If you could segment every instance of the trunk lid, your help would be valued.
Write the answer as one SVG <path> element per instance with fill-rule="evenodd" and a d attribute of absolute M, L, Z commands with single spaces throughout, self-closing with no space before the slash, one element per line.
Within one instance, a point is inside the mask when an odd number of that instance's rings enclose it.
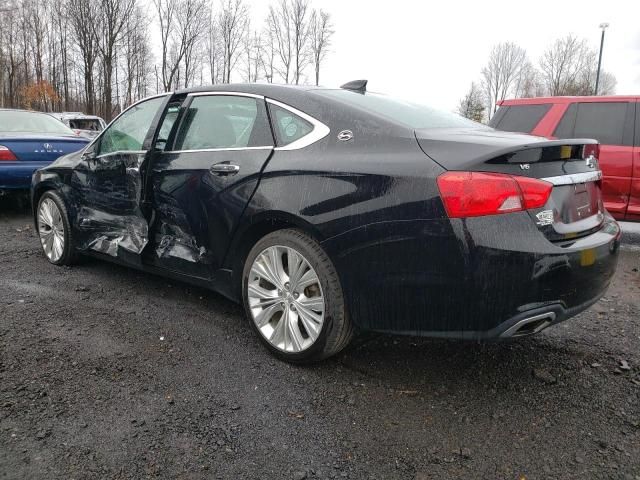
<path fill-rule="evenodd" d="M 88 139 L 76 136 L 54 135 L 22 134 L 11 134 L 7 135 L 0 135 L 0 144 L 10 149 L 16 157 L 18 161 L 39 162 L 50 162 L 63 155 L 74 152 L 84 147 L 89 141 Z"/>
<path fill-rule="evenodd" d="M 525 134 L 499 131 L 487 129 L 441 129 L 415 130 L 416 137 L 422 151 L 448 171 L 487 172 L 539 179 L 554 184 L 551 196 L 544 207 L 528 211 L 533 221 L 549 240 L 559 242 L 568 241 L 591 233 L 599 229 L 604 219 L 604 210 L 601 194 L 601 175 L 597 159 L 597 141 L 588 139 L 550 140 Z"/>

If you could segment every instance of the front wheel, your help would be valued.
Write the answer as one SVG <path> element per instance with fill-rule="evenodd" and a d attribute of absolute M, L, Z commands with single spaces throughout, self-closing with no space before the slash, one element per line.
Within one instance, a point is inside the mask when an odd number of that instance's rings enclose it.
<path fill-rule="evenodd" d="M 347 346 L 353 335 L 353 328 L 346 311 L 342 290 L 335 267 L 320 245 L 311 238 L 298 230 L 288 229 L 271 233 L 262 238 L 253 248 L 246 259 L 242 280 L 244 306 L 252 327 L 269 350 L 275 355 L 284 360 L 297 363 L 318 361 L 337 353 Z"/>
<path fill-rule="evenodd" d="M 44 193 L 39 200 L 36 217 L 38 233 L 44 254 L 51 263 L 57 265 L 69 265 L 75 262 L 77 255 L 73 243 L 69 217 L 64 202 L 58 193 L 52 190 Z"/>

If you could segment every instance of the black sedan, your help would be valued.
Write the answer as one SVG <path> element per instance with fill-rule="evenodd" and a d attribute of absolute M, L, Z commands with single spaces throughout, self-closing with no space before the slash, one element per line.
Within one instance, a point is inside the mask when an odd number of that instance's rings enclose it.
<path fill-rule="evenodd" d="M 63 157 L 34 174 L 32 188 L 35 221 L 47 259 L 57 265 L 70 264 L 80 252 L 203 286 L 244 304 L 251 325 L 268 349 L 284 360 L 297 362 L 323 359 L 344 349 L 357 329 L 406 334 L 469 339 L 508 338 L 534 334 L 589 307 L 603 295 L 616 268 L 620 228 L 603 207 L 597 143 L 586 139 L 556 141 L 495 130 L 448 113 L 366 91 L 366 81 L 354 81 L 338 89 L 261 85 L 225 85 L 185 90 L 147 98 L 122 113 L 83 151 Z"/>

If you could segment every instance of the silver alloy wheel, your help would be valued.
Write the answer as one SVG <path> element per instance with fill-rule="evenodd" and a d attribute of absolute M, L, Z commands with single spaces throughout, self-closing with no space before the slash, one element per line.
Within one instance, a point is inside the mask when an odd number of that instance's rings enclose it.
<path fill-rule="evenodd" d="M 252 318 L 260 332 L 269 343 L 280 350 L 290 353 L 302 352 L 312 346 L 321 332 L 324 320 L 325 302 L 319 278 L 315 271 L 301 253 L 291 247 L 283 246 L 271 246 L 261 252 L 254 261 L 249 274 L 247 290 L 248 301 Z"/>
<path fill-rule="evenodd" d="M 49 198 L 45 198 L 40 204 L 38 215 L 38 227 L 40 239 L 45 253 L 51 262 L 57 262 L 62 257 L 64 250 L 64 225 L 61 213 L 54 201 Z"/>

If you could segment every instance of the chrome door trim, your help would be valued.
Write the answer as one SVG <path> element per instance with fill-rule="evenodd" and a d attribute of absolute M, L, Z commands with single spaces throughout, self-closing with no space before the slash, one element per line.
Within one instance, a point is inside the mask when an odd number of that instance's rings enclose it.
<path fill-rule="evenodd" d="M 251 150 L 260 150 L 273 149 L 273 146 L 254 146 L 252 147 L 239 147 L 217 148 L 191 149 L 192 150 L 174 150 L 162 151 L 161 154 L 187 153 L 208 152 L 238 151 Z"/>
<path fill-rule="evenodd" d="M 187 97 L 210 96 L 222 95 L 225 96 L 239 96 L 253 98 L 262 99 L 266 98 L 264 96 L 256 94 L 241 92 L 219 91 L 208 91 L 206 92 L 193 92 L 188 94 Z"/>
<path fill-rule="evenodd" d="M 581 173 L 570 174 L 559 176 L 547 177 L 539 179 L 551 183 L 556 186 L 576 184 L 598 181 L 602 179 L 602 173 L 599 169 L 598 171 L 585 172 Z"/>

